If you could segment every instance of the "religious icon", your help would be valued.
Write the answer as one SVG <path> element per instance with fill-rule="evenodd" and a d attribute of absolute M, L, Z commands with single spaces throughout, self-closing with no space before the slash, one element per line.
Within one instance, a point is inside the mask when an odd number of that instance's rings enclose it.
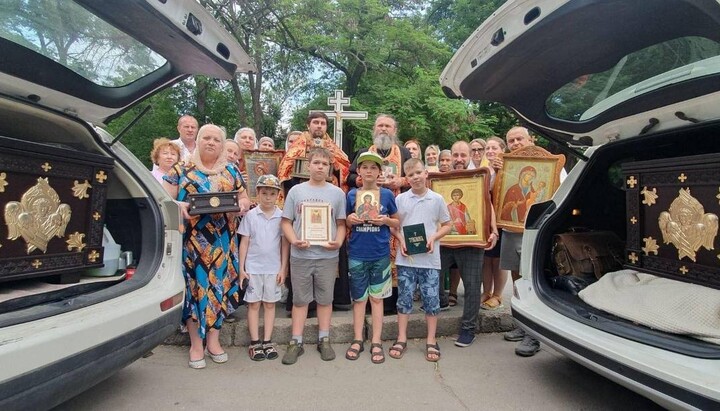
<path fill-rule="evenodd" d="M 359 219 L 366 221 L 377 218 L 380 214 L 380 206 L 379 201 L 380 195 L 379 190 L 358 190 L 356 194 L 356 198 L 355 211 Z"/>
<path fill-rule="evenodd" d="M 330 205 L 326 203 L 301 203 L 301 239 L 308 242 L 312 245 L 327 245 L 331 238 L 331 219 L 332 215 Z"/>
<path fill-rule="evenodd" d="M 454 188 L 451 193 L 451 202 L 447 204 L 448 209 L 451 219 L 451 229 L 450 234 L 464 235 L 471 234 L 475 234 L 475 223 L 469 213 L 466 205 L 461 200 L 464 195 L 463 190 L 459 188 Z"/>
<path fill-rule="evenodd" d="M 488 187 L 489 183 L 489 176 L 487 167 L 474 170 L 460 170 L 443 173 L 429 173 L 428 184 L 433 191 L 441 195 L 447 205 L 451 221 L 451 232 L 441 239 L 441 245 L 449 247 L 464 247 L 468 246 L 481 248 L 487 245 L 490 231 L 490 200 Z"/>
<path fill-rule="evenodd" d="M 559 176 L 565 161 L 564 155 L 553 155 L 540 147 L 534 146 L 529 146 L 512 153 L 503 155 L 503 169 L 498 173 L 493 190 L 493 202 L 495 209 L 498 226 L 514 232 L 523 232 L 528 211 L 533 204 L 549 200 L 561 182 Z"/>

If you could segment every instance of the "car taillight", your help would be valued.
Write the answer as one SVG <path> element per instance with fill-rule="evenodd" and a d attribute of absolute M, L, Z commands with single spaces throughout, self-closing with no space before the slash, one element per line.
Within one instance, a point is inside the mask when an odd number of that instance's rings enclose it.
<path fill-rule="evenodd" d="M 160 307 L 162 312 L 166 311 L 179 304 L 183 301 L 183 292 L 181 292 L 165 300 L 160 303 Z"/>

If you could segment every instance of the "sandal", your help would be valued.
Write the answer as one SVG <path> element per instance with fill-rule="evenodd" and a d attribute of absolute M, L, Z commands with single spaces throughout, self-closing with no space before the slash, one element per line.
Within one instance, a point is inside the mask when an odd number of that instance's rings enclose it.
<path fill-rule="evenodd" d="M 496 310 L 503 307 L 502 300 L 503 299 L 499 296 L 494 295 L 485 301 L 486 302 L 481 303 L 481 309 L 488 310 L 493 311 L 491 310 Z"/>
<path fill-rule="evenodd" d="M 481 304 L 489 300 L 489 299 L 494 296 L 491 294 L 482 293 L 480 298 Z"/>
<path fill-rule="evenodd" d="M 457 294 L 451 293 L 449 293 L 449 306 L 451 306 L 452 307 L 457 305 L 458 303 L 458 298 Z"/>
<path fill-rule="evenodd" d="M 263 346 L 261 343 L 257 343 L 249 346 L 249 355 L 252 361 L 261 361 L 266 359 L 266 356 L 264 351 Z"/>
<path fill-rule="evenodd" d="M 380 364 L 384 362 L 385 361 L 385 357 L 383 348 L 381 343 L 371 343 L 371 359 L 372 363 L 376 364 Z M 376 348 L 379 348 L 380 351 L 375 351 Z M 375 357 L 379 357 L 379 359 L 375 359 Z"/>
<path fill-rule="evenodd" d="M 279 356 L 279 354 L 276 349 L 274 344 L 270 342 L 266 343 L 263 343 L 262 348 L 266 359 L 271 360 L 277 359 Z"/>
<path fill-rule="evenodd" d="M 440 360 L 441 356 L 439 345 L 440 344 L 434 343 L 436 344 L 426 344 L 426 352 L 425 359 L 430 362 L 436 362 Z M 435 355 L 435 358 L 432 358 L 431 355 Z"/>
<path fill-rule="evenodd" d="M 364 351 L 364 342 L 361 340 L 353 340 L 350 346 L 347 350 L 345 355 L 346 359 L 353 361 L 358 359 L 359 358 L 359 354 Z M 353 348 L 353 345 L 359 345 L 360 348 L 358 349 Z"/>
<path fill-rule="evenodd" d="M 389 350 L 389 356 L 392 358 L 397 359 L 401 359 L 403 356 L 406 350 L 407 346 L 407 342 L 405 342 L 395 341 Z M 397 352 L 394 355 L 393 352 Z"/>

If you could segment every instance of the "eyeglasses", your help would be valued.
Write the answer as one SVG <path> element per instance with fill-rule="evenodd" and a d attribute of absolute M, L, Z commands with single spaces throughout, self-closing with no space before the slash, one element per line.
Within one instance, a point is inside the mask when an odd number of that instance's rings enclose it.
<path fill-rule="evenodd" d="M 483 148 L 474 148 L 470 150 L 473 152 L 482 152 L 486 150 Z"/>

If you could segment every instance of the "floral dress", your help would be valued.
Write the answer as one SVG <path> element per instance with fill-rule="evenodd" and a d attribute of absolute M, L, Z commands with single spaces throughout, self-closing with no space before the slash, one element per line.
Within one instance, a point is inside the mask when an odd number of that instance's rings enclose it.
<path fill-rule="evenodd" d="M 183 325 L 189 318 L 198 323 L 199 337 L 204 338 L 209 328 L 220 329 L 225 318 L 237 308 L 240 302 L 237 227 L 237 218 L 226 213 L 194 215 L 186 224 L 183 242 L 183 273 L 186 284 L 186 290 L 182 317 Z M 243 192 L 243 181 L 239 171 L 234 165 L 229 164 L 217 174 L 211 174 L 201 171 L 191 162 L 180 162 L 169 171 L 165 178 L 168 183 L 178 186 L 177 201 L 187 201 L 190 194 L 237 190 Z"/>

